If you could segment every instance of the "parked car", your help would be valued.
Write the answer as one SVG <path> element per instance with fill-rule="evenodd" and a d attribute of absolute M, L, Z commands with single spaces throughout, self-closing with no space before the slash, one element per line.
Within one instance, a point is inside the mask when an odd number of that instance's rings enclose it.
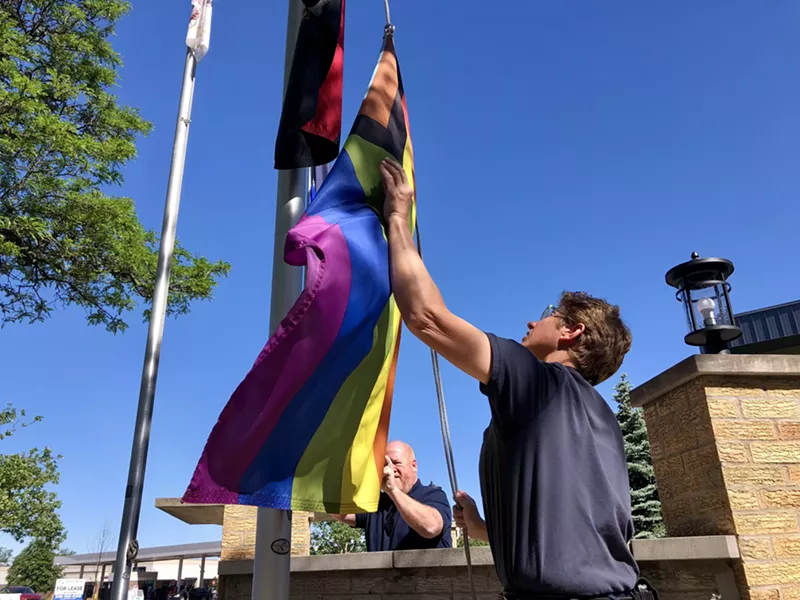
<path fill-rule="evenodd" d="M 24 586 L 8 586 L 0 589 L 0 593 L 7 594 L 20 594 L 20 600 L 41 600 L 41 595 L 34 592 L 32 588 Z"/>

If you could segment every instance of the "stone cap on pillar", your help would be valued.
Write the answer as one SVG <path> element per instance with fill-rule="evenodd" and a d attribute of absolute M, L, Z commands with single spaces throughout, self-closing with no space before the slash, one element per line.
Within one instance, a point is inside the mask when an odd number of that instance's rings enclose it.
<path fill-rule="evenodd" d="M 224 525 L 224 504 L 190 504 L 182 502 L 181 498 L 173 497 L 171 498 L 156 498 L 154 507 L 185 523 L 193 525 Z M 316 522 L 333 520 L 332 516 L 326 513 L 309 513 L 311 520 Z"/>
<path fill-rule="evenodd" d="M 641 407 L 682 385 L 702 376 L 733 378 L 740 376 L 747 377 L 778 377 L 785 379 L 800 378 L 800 355 L 754 355 L 698 354 L 687 358 L 631 391 L 631 404 L 636 407 Z"/>

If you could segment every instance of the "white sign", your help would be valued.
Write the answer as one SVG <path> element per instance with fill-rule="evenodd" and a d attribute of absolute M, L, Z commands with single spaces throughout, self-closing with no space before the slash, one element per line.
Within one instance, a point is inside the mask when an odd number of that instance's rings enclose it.
<path fill-rule="evenodd" d="M 138 584 L 139 576 L 139 571 L 133 571 L 130 575 L 128 582 L 128 587 L 127 600 L 144 600 L 144 595 L 143 591 L 139 589 L 139 582 Z"/>
<path fill-rule="evenodd" d="M 17 593 L 15 594 L 0 594 L 0 600 L 20 600 L 21 596 L 21 594 Z"/>
<path fill-rule="evenodd" d="M 85 585 L 86 580 L 84 579 L 58 579 L 55 588 L 53 596 L 53 600 L 83 600 Z"/>

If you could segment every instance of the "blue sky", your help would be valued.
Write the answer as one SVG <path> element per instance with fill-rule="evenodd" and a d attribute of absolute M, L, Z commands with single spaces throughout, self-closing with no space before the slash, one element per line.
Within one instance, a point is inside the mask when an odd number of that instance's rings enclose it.
<path fill-rule="evenodd" d="M 800 5 L 793 0 L 645 3 L 623 2 L 433 2 L 394 0 L 392 7 L 416 153 L 419 211 L 427 264 L 452 310 L 484 329 L 515 338 L 564 289 L 582 289 L 619 303 L 635 339 L 623 369 L 637 385 L 693 352 L 683 344 L 684 314 L 663 279 L 665 270 L 696 252 L 733 259 L 733 303 L 738 312 L 798 298 L 800 151 Z M 142 546 L 220 539 L 219 527 L 189 527 L 152 508 L 155 497 L 181 496 L 217 415 L 267 337 L 276 176 L 271 166 L 274 137 L 280 112 L 286 3 L 216 0 L 211 51 L 199 69 L 178 235 L 189 249 L 234 265 L 210 302 L 197 304 L 190 315 L 166 324 L 139 537 Z M 44 324 L 7 326 L 0 334 L 4 398 L 46 419 L 2 444 L 4 453 L 46 444 L 63 455 L 60 494 L 69 547 L 83 553 L 106 521 L 116 536 L 122 507 L 146 332 L 137 313 L 127 334 L 116 336 L 86 325 L 81 310 L 66 310 Z M 144 224 L 160 229 L 177 105 L 189 8 L 187 1 L 139 2 L 119 26 L 115 47 L 125 59 L 119 96 L 156 125 L 153 134 L 139 142 L 139 158 L 126 167 L 123 194 L 134 198 Z M 415 446 L 423 479 L 448 487 L 428 351 L 410 335 L 403 336 L 390 434 Z M 460 484 L 469 492 L 478 493 L 477 458 L 489 410 L 475 383 L 445 364 L 443 374 Z M 350 125 L 375 64 L 384 24 L 381 1 L 350 0 L 347 20 L 345 71 L 345 129 Z M 613 381 L 599 387 L 608 399 Z"/>

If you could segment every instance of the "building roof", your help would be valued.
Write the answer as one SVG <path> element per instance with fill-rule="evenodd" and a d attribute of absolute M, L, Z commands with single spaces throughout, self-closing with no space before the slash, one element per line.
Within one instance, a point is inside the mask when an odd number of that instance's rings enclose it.
<path fill-rule="evenodd" d="M 221 541 L 213 542 L 205 542 L 144 548 L 140 548 L 136 558 L 137 562 L 160 561 L 184 558 L 198 558 L 204 556 L 221 556 Z M 89 554 L 80 554 L 56 557 L 55 564 L 62 566 L 96 564 L 111 564 L 115 562 L 116 556 L 116 551 L 111 551 L 100 554 L 95 553 Z"/>
<path fill-rule="evenodd" d="M 741 337 L 730 344 L 732 353 L 762 354 L 771 353 L 796 354 L 800 353 L 800 300 L 773 306 L 734 315 L 737 326 L 741 328 L 743 333 Z"/>

